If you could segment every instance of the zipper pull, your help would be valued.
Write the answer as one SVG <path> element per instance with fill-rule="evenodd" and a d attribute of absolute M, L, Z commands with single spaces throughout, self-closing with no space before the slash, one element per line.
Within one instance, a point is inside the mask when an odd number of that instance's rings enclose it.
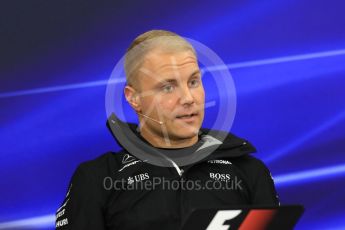
<path fill-rule="evenodd" d="M 183 168 L 182 170 L 181 168 L 178 172 L 178 173 L 181 178 L 184 172 Z"/>

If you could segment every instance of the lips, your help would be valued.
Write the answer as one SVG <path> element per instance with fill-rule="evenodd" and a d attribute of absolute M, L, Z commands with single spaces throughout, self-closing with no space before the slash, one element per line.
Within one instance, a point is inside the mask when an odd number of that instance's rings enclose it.
<path fill-rule="evenodd" d="M 178 115 L 175 117 L 179 120 L 186 122 L 194 122 L 196 117 L 199 114 L 197 113 L 187 113 L 185 114 Z"/>
<path fill-rule="evenodd" d="M 176 118 L 179 119 L 186 119 L 195 117 L 197 114 L 198 113 L 187 113 L 189 114 L 185 114 L 177 115 Z"/>

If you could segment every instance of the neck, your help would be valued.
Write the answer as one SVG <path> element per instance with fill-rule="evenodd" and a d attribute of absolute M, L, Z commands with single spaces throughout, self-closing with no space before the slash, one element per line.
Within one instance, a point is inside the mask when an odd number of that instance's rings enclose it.
<path fill-rule="evenodd" d="M 140 131 L 142 137 L 147 141 L 153 146 L 159 148 L 172 148 L 170 149 L 189 147 L 197 143 L 198 139 L 198 135 L 188 138 L 173 138 L 169 136 L 165 137 L 162 135 L 156 134 L 153 132 L 144 127 L 142 127 Z"/>

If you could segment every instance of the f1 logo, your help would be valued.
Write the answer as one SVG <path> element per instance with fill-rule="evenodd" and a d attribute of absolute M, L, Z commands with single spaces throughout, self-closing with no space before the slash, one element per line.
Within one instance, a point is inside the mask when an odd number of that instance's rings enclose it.
<path fill-rule="evenodd" d="M 230 225 L 224 225 L 225 222 L 234 218 L 238 216 L 241 212 L 241 210 L 223 210 L 217 212 L 212 220 L 206 230 L 226 230 L 230 229 Z"/>

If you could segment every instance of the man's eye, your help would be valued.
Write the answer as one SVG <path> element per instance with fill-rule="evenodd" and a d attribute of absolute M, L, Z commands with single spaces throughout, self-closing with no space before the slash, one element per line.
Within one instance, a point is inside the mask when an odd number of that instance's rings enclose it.
<path fill-rule="evenodd" d="M 167 86 L 163 86 L 162 88 L 165 93 L 169 93 L 173 91 L 174 87 L 171 85 L 165 85 Z"/>
<path fill-rule="evenodd" d="M 199 86 L 200 82 L 198 79 L 195 79 L 191 80 L 189 84 L 191 85 L 189 86 L 194 88 Z"/>

